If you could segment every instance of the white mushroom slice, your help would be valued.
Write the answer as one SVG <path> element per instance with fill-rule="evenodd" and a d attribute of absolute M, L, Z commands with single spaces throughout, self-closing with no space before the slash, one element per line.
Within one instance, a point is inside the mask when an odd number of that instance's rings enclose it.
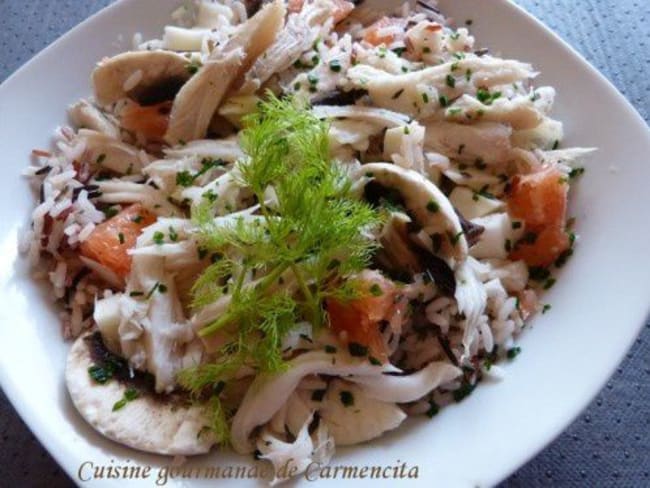
<path fill-rule="evenodd" d="M 403 114 L 380 108 L 351 105 L 345 106 L 338 106 L 318 105 L 311 108 L 314 115 L 321 119 L 350 119 L 362 121 L 386 128 L 401 127 L 407 125 L 410 121 L 409 117 Z"/>
<path fill-rule="evenodd" d="M 154 158 L 144 151 L 105 134 L 91 130 L 85 129 L 81 129 L 78 133 L 78 142 L 82 141 L 85 145 L 85 151 L 84 156 L 87 161 L 94 163 L 120 174 L 136 174 L 140 172 L 142 167 L 150 163 Z"/>
<path fill-rule="evenodd" d="M 367 397 L 393 403 L 406 403 L 418 400 L 440 386 L 454 380 L 462 374 L 462 370 L 446 362 L 432 362 L 418 372 L 404 376 L 386 375 L 358 377 L 352 376 L 345 379 L 361 386 L 364 393 Z"/>
<path fill-rule="evenodd" d="M 330 0 L 315 0 L 317 1 L 306 3 L 300 12 L 289 14 L 286 24 L 273 44 L 269 47 L 264 56 L 257 59 L 250 70 L 246 75 L 244 83 L 240 88 L 238 94 L 251 94 L 257 91 L 273 74 L 281 72 L 290 67 L 302 54 L 310 48 L 319 37 L 329 33 L 333 25 L 331 18 L 331 13 L 333 6 Z"/>
<path fill-rule="evenodd" d="M 488 198 L 468 188 L 460 186 L 456 186 L 449 196 L 449 200 L 456 209 L 465 218 L 470 220 L 490 214 L 504 208 L 504 202 L 495 198 Z"/>
<path fill-rule="evenodd" d="M 120 133 L 118 126 L 96 107 L 86 100 L 80 100 L 69 108 L 68 112 L 72 121 L 77 128 L 86 128 L 103 134 L 112 138 L 119 139 Z"/>
<path fill-rule="evenodd" d="M 511 99 L 503 97 L 497 99 L 486 105 L 475 98 L 465 94 L 455 101 L 445 112 L 446 119 L 453 122 L 462 123 L 472 123 L 476 121 L 488 121 L 508 125 L 516 130 L 532 129 L 540 124 L 544 116 L 535 106 L 528 95 L 515 97 Z"/>
<path fill-rule="evenodd" d="M 65 375 L 67 388 L 73 403 L 83 418 L 97 431 L 110 439 L 134 449 L 158 454 L 191 456 L 206 453 L 215 442 L 214 436 L 205 428 L 210 422 L 201 406 L 190 406 L 180 401 L 166 401 L 147 395 L 142 395 L 130 401 L 121 409 L 113 411 L 114 405 L 123 399 L 128 386 L 112 379 L 105 384 L 98 384 L 89 376 L 88 369 L 94 364 L 90 352 L 87 341 L 88 335 L 76 339 L 68 354 Z"/>
<path fill-rule="evenodd" d="M 407 418 L 406 413 L 393 403 L 369 397 L 361 387 L 335 378 L 330 384 L 319 411 L 322 421 L 326 422 L 328 430 L 337 446 L 354 445 L 379 437 L 385 432 L 395 429 Z"/>
<path fill-rule="evenodd" d="M 510 139 L 513 130 L 505 125 L 492 122 L 481 122 L 470 125 L 466 125 L 440 121 L 426 124 L 425 148 L 434 150 L 456 160 L 472 164 L 479 160 L 488 165 L 496 165 L 506 163 L 512 157 Z"/>
<path fill-rule="evenodd" d="M 373 365 L 365 358 L 355 358 L 345 353 L 328 354 L 322 351 L 313 351 L 300 355 L 289 363 L 289 368 L 287 372 L 270 376 L 258 376 L 248 390 L 233 420 L 231 432 L 232 447 L 239 453 L 249 453 L 255 448 L 249 438 L 255 427 L 267 423 L 279 409 L 305 376 L 316 374 L 323 374 L 340 376 L 353 374 L 358 376 L 377 375 L 386 372 L 397 371 L 392 365 Z"/>
<path fill-rule="evenodd" d="M 212 118 L 227 93 L 243 74 L 275 39 L 283 24 L 285 9 L 284 2 L 277 0 L 263 8 L 253 17 L 239 26 L 231 38 L 222 46 L 215 49 L 201 68 L 181 89 L 173 103 L 169 125 L 164 139 L 171 145 L 203 138 L 206 134 Z"/>
<path fill-rule="evenodd" d="M 384 187 L 397 190 L 403 198 L 406 206 L 413 216 L 417 223 L 427 235 L 439 234 L 443 236 L 440 254 L 445 258 L 453 258 L 458 262 L 463 262 L 467 255 L 468 244 L 463 232 L 458 216 L 446 196 L 429 180 L 424 176 L 416 171 L 405 169 L 393 164 L 385 163 L 370 163 L 361 166 L 358 177 L 366 177 L 371 178 Z"/>
<path fill-rule="evenodd" d="M 480 87 L 488 88 L 495 86 L 513 83 L 530 78 L 535 75 L 530 65 L 513 60 L 505 60 L 488 56 L 480 57 L 468 54 L 461 60 L 456 59 L 443 64 L 403 74 L 392 74 L 364 65 L 359 64 L 349 69 L 347 74 L 351 87 L 367 90 L 375 105 L 419 117 L 428 116 L 437 110 L 440 106 L 438 94 L 443 94 L 450 100 L 461 95 L 468 90 L 474 90 Z M 469 71 L 472 75 L 468 80 L 465 74 Z M 450 76 L 455 80 L 450 82 Z M 456 77 L 452 73 L 459 73 Z"/>
<path fill-rule="evenodd" d="M 507 213 L 498 213 L 472 219 L 472 223 L 482 226 L 484 230 L 478 241 L 470 250 L 470 255 L 478 259 L 493 258 L 500 259 L 504 259 L 508 256 L 507 244 L 508 240 L 512 244 L 512 234 L 513 236 L 512 222 Z"/>
<path fill-rule="evenodd" d="M 137 100 L 150 90 L 163 86 L 181 86 L 191 75 L 187 68 L 189 59 L 173 52 L 160 50 L 150 51 L 144 50 L 123 53 L 101 61 L 92 74 L 92 80 L 95 98 L 100 105 L 105 106 L 124 98 L 132 98 Z"/>

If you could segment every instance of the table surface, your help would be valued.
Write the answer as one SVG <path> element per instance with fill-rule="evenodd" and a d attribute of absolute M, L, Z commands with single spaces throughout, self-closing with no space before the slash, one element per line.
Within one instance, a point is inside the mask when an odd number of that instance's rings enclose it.
<path fill-rule="evenodd" d="M 650 323 L 643 330 L 618 370 L 586 411 L 556 440 L 542 452 L 503 483 L 504 487 L 571 486 L 612 486 L 633 487 L 650 486 L 650 361 Z M 650 0 L 516 0 L 521 5 L 543 21 L 579 51 L 615 84 L 648 122 L 650 113 Z M 13 0 L 0 0 L 0 82 L 44 47 L 85 18 L 107 5 L 112 0 L 32 0 L 28 2 Z M 0 487 L 38 487 L 59 488 L 73 485 L 16 414 L 4 395 L 0 391 Z"/>

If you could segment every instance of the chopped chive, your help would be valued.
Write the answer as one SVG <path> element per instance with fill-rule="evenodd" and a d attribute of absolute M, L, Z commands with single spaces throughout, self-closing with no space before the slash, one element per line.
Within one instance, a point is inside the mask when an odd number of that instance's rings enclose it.
<path fill-rule="evenodd" d="M 512 360 L 513 359 L 517 357 L 521 352 L 521 348 L 517 346 L 509 349 L 508 350 L 506 354 L 508 359 Z"/>
<path fill-rule="evenodd" d="M 350 342 L 348 345 L 348 350 L 351 356 L 358 357 L 363 357 L 368 355 L 368 347 L 355 342 Z"/>
<path fill-rule="evenodd" d="M 108 367 L 104 367 L 96 365 L 93 365 L 88 368 L 88 372 L 91 378 L 96 382 L 100 384 L 104 384 L 110 380 L 113 376 L 113 372 L 112 368 Z"/>
<path fill-rule="evenodd" d="M 325 389 L 320 389 L 312 391 L 311 400 L 315 402 L 321 402 L 324 398 L 326 391 Z"/>
<path fill-rule="evenodd" d="M 554 278 L 549 278 L 544 284 L 543 288 L 546 290 L 550 289 L 556 282 L 556 279 Z"/>
<path fill-rule="evenodd" d="M 429 409 L 427 410 L 426 415 L 430 418 L 431 418 L 438 414 L 440 409 L 438 405 L 433 401 L 433 400 L 429 402 Z"/>
<path fill-rule="evenodd" d="M 460 402 L 472 393 L 476 385 L 473 385 L 468 382 L 463 382 L 460 387 L 453 392 L 453 397 L 456 402 Z"/>
<path fill-rule="evenodd" d="M 449 73 L 446 77 L 446 82 L 447 86 L 451 88 L 455 88 L 456 82 L 454 77 L 450 74 Z"/>
<path fill-rule="evenodd" d="M 154 292 L 156 291 L 160 284 L 159 282 L 156 282 L 153 286 L 149 291 L 145 297 L 146 299 L 150 299 Z"/>
<path fill-rule="evenodd" d="M 372 295 L 376 297 L 384 295 L 383 294 L 383 292 L 380 286 L 376 283 L 372 285 L 369 290 Z"/>
<path fill-rule="evenodd" d="M 340 394 L 340 399 L 342 404 L 346 407 L 352 406 L 354 403 L 354 397 L 352 393 L 348 391 L 341 391 Z"/>
<path fill-rule="evenodd" d="M 378 366 L 382 364 L 380 360 L 379 360 L 373 356 L 369 356 L 368 358 L 370 363 L 373 365 Z"/>
<path fill-rule="evenodd" d="M 439 208 L 439 204 L 433 200 L 431 200 L 427 203 L 426 207 L 429 212 L 434 213 L 438 212 L 440 207 Z"/>
<path fill-rule="evenodd" d="M 331 60 L 329 64 L 330 70 L 337 73 L 340 72 L 342 68 L 339 60 L 333 59 L 335 60 Z"/>
<path fill-rule="evenodd" d="M 187 187 L 191 186 L 194 181 L 194 177 L 187 171 L 181 171 L 176 174 L 176 184 L 183 187 Z"/>
<path fill-rule="evenodd" d="M 574 179 L 572 178 L 576 178 L 580 176 L 585 172 L 585 168 L 583 167 L 573 168 L 569 173 L 569 178 Z"/>

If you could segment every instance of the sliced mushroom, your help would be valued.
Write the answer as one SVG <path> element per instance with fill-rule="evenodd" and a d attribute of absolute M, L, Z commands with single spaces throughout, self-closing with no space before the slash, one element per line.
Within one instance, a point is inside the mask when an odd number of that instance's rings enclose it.
<path fill-rule="evenodd" d="M 161 101 L 171 99 L 185 82 L 190 78 L 191 74 L 188 70 L 188 59 L 182 55 L 169 51 L 156 50 L 158 51 L 135 51 L 123 53 L 101 61 L 92 74 L 92 81 L 94 89 L 95 98 L 100 105 L 105 106 L 124 98 L 131 98 L 142 104 L 152 104 Z"/>
<path fill-rule="evenodd" d="M 119 443 L 138 450 L 165 455 L 196 455 L 208 452 L 216 439 L 205 427 L 209 425 L 209 419 L 201 406 L 189 404 L 181 398 L 154 395 L 145 388 L 137 388 L 138 393 L 136 398 L 123 402 L 127 390 L 132 389 L 131 383 L 113 378 L 102 384 L 95 381 L 89 374 L 89 369 L 97 365 L 91 351 L 93 337 L 93 333 L 78 337 L 69 351 L 65 373 L 66 383 L 72 402 L 85 420 L 101 434 Z M 115 408 L 120 402 L 125 404 L 120 408 Z"/>
<path fill-rule="evenodd" d="M 239 26 L 231 38 L 222 46 L 216 48 L 201 68 L 183 87 L 175 98 L 165 139 L 171 145 L 203 138 L 206 134 L 212 118 L 227 93 L 236 86 L 243 75 L 263 52 L 272 44 L 283 25 L 285 10 L 284 2 L 277 0 L 265 6 L 253 17 Z"/>

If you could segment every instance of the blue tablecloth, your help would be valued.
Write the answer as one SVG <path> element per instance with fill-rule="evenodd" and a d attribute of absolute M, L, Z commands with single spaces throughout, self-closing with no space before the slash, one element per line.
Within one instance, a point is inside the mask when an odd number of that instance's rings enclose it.
<path fill-rule="evenodd" d="M 650 486 L 650 324 L 648 324 L 609 383 L 590 406 L 565 433 L 503 484 L 508 487 L 567 486 L 610 486 L 633 487 Z M 542 20 L 578 50 L 595 66 L 606 75 L 635 106 L 647 122 L 650 116 L 650 0 L 517 0 L 520 4 Z M 91 14 L 108 4 L 111 0 L 0 0 L 0 82 L 49 43 Z M 4 396 L 0 394 L 0 487 L 64 487 L 72 484 L 19 418 Z"/>

